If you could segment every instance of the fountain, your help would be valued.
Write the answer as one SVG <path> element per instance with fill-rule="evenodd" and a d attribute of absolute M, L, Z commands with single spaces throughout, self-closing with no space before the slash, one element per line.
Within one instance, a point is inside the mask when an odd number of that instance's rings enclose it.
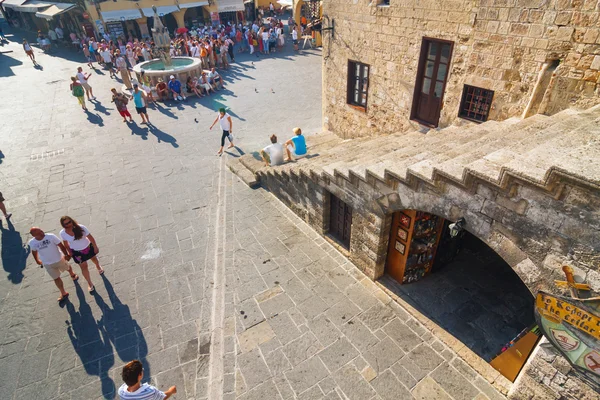
<path fill-rule="evenodd" d="M 137 64 L 133 68 L 138 80 L 141 81 L 141 72 L 144 71 L 147 78 L 150 79 L 153 87 L 157 84 L 159 77 L 168 83 L 170 75 L 173 75 L 184 84 L 188 76 L 200 76 L 202 71 L 201 62 L 199 58 L 185 57 L 170 57 L 170 51 L 171 39 L 168 30 L 162 23 L 155 6 L 153 6 L 154 16 L 154 27 L 152 30 L 152 34 L 155 46 L 153 50 L 154 54 L 159 56 L 159 58 Z"/>

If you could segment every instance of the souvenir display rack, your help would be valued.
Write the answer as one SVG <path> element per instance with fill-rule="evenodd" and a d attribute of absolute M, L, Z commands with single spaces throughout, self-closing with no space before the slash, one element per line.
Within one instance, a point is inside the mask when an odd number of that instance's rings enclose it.
<path fill-rule="evenodd" d="M 388 254 L 387 267 L 387 272 L 400 283 L 411 283 L 419 280 L 428 274 L 431 270 L 441 236 L 444 220 L 432 214 L 414 210 L 404 210 L 394 214 Z"/>

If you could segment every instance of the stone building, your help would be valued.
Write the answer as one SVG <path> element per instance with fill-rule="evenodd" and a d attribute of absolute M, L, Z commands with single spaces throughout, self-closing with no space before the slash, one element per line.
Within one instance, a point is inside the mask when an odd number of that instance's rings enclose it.
<path fill-rule="evenodd" d="M 459 0 L 439 1 L 331 0 L 324 3 L 325 22 L 335 20 L 335 35 L 325 35 L 323 43 L 324 62 L 323 66 L 324 128 L 345 138 L 403 131 L 418 128 L 422 124 L 431 127 L 444 127 L 465 120 L 498 120 L 541 113 L 550 115 L 569 107 L 587 108 L 599 102 L 598 89 L 600 62 L 599 8 L 597 0 Z M 349 86 L 356 85 L 358 71 L 362 83 L 355 88 L 360 99 L 350 99 Z M 477 102 L 467 99 L 468 94 L 475 95 Z"/>
<path fill-rule="evenodd" d="M 489 121 L 479 125 L 451 127 L 423 134 L 419 131 L 346 140 L 331 134 L 316 135 L 309 143 L 311 156 L 282 166 L 265 168 L 257 155 L 247 154 L 229 165 L 248 185 L 262 184 L 349 258 L 362 272 L 375 281 L 499 391 L 511 399 L 597 399 L 599 394 L 575 374 L 567 361 L 541 346 L 545 339 L 535 340 L 515 371 L 508 373 L 495 363 L 495 354 L 521 331 L 533 326 L 534 295 L 540 290 L 561 294 L 553 280 L 564 280 L 562 265 L 572 266 L 579 280 L 588 282 L 595 293 L 600 293 L 599 230 L 600 200 L 599 135 L 600 105 L 583 111 L 568 109 L 551 116 L 539 114 L 525 119 L 511 118 L 501 122 Z M 450 222 L 464 221 L 465 236 L 459 256 L 435 273 L 420 277 L 415 284 L 394 274 L 398 254 L 411 254 L 415 225 L 420 213 L 444 222 L 436 228 L 438 239 L 446 237 Z M 442 245 L 437 245 L 438 253 L 454 253 L 452 245 Z M 414 220 L 405 225 L 398 224 L 398 218 L 408 217 Z M 446 258 L 435 254 L 433 271 L 438 258 Z"/>
<path fill-rule="evenodd" d="M 513 0 L 370 2 L 363 0 L 330 0 L 323 3 L 323 27 L 334 27 L 334 31 L 323 31 L 323 90 L 324 134 L 311 137 L 308 158 L 273 168 L 264 167 L 255 153 L 231 162 L 231 168 L 250 185 L 260 184 L 272 192 L 350 259 L 359 270 L 375 281 L 501 393 L 511 399 L 597 399 L 599 389 L 576 374 L 566 359 L 544 346 L 544 338 L 534 337 L 511 370 L 501 361 L 503 353 L 532 333 L 535 296 L 539 290 L 562 295 L 554 280 L 564 280 L 562 266 L 572 266 L 577 279 L 588 282 L 594 294 L 600 293 L 599 231 L 600 203 L 600 112 L 599 99 L 600 39 L 598 2 Z"/>

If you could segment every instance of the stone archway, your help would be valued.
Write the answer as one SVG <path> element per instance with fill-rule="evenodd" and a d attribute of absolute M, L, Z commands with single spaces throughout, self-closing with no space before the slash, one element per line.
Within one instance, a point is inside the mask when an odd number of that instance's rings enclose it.
<path fill-rule="evenodd" d="M 389 230 L 391 226 L 391 217 L 394 212 L 406 209 L 416 209 L 437 215 L 447 220 L 455 221 L 462 217 L 466 219 L 467 223 L 465 229 L 495 251 L 515 272 L 533 294 L 542 289 L 549 289 L 549 282 L 541 280 L 542 272 L 523 250 L 512 239 L 501 232 L 492 228 L 491 224 L 478 216 L 469 209 L 463 209 L 455 204 L 449 207 L 446 205 L 451 204 L 451 200 L 440 196 L 435 197 L 427 196 L 422 196 L 416 193 L 410 198 L 405 198 L 403 203 L 398 193 L 392 193 L 374 200 L 373 207 L 380 209 L 383 214 L 383 233 L 382 238 L 384 242 L 380 244 L 380 248 L 387 248 L 389 241 Z M 384 274 L 385 260 L 380 262 L 374 272 L 372 279 L 376 280 Z"/>

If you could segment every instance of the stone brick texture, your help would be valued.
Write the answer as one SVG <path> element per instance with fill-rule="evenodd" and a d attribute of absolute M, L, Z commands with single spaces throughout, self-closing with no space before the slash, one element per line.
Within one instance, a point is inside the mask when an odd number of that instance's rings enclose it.
<path fill-rule="evenodd" d="M 330 192 L 351 206 L 353 210 L 353 219 L 349 259 L 371 279 L 378 279 L 384 272 L 392 213 L 404 209 L 417 209 L 435 214 L 452 221 L 464 216 L 468 222 L 467 229 L 494 249 L 515 271 L 534 294 L 540 289 L 561 294 L 553 283 L 555 279 L 565 280 L 561 268 L 565 264 L 572 265 L 579 279 L 587 280 L 595 291 L 600 291 L 600 273 L 597 253 L 600 246 L 597 235 L 600 195 L 597 191 L 584 188 L 573 182 L 557 180 L 550 192 L 516 181 L 504 189 L 477 181 L 467 188 L 456 186 L 448 182 L 436 182 L 435 187 L 420 181 L 409 184 L 391 181 L 386 186 L 381 182 L 348 181 L 342 177 L 332 179 L 311 173 L 291 174 L 271 169 L 260 173 L 262 184 L 321 234 L 327 234 Z M 566 362 L 559 356 L 545 357 L 546 350 L 540 349 L 529 361 L 519 379 L 509 392 L 509 398 L 520 399 L 547 398 L 596 398 L 597 394 L 574 375 Z"/>
<path fill-rule="evenodd" d="M 335 37 L 325 34 L 323 42 L 324 49 L 323 76 L 324 129 L 346 138 L 396 132 L 418 128 L 418 124 L 409 120 L 422 40 L 424 36 L 455 42 L 439 123 L 440 128 L 460 122 L 458 114 L 464 84 L 495 90 L 489 119 L 500 120 L 522 115 L 534 92 L 542 65 L 553 60 L 561 61 L 544 99 L 543 113 L 550 115 L 570 107 L 587 108 L 599 103 L 600 63 L 600 29 L 598 23 L 600 13 L 597 0 L 424 0 L 391 1 L 390 6 L 377 5 L 377 0 L 331 0 L 324 3 L 324 14 L 335 21 Z M 348 59 L 371 65 L 367 109 L 363 111 L 347 106 L 346 101 Z"/>

